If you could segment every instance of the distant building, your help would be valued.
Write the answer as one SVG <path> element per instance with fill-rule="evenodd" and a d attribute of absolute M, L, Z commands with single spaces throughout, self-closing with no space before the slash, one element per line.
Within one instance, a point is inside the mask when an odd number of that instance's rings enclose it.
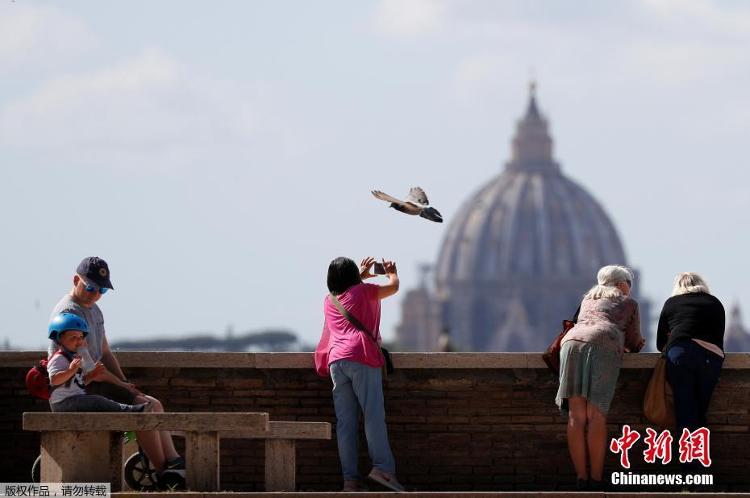
<path fill-rule="evenodd" d="M 273 330 L 235 335 L 230 328 L 224 338 L 219 337 L 209 334 L 201 334 L 185 335 L 178 338 L 157 338 L 140 340 L 120 341 L 112 343 L 112 349 L 120 351 L 189 351 L 212 352 L 278 352 L 311 351 L 312 347 L 301 344 L 295 334 L 284 330 Z"/>
<path fill-rule="evenodd" d="M 564 175 L 553 156 L 553 142 L 548 130 L 548 122 L 539 110 L 532 83 L 526 114 L 519 122 L 512 143 L 512 156 L 503 171 L 468 198 L 449 224 L 435 268 L 423 267 L 420 287 L 405 294 L 401 322 L 397 329 L 397 342 L 403 350 L 436 351 L 448 336 L 451 348 L 466 351 L 543 351 L 559 330 L 563 319 L 571 317 L 587 289 L 593 286 L 598 268 L 610 264 L 627 264 L 624 249 L 615 227 L 602 207 L 586 190 Z M 639 281 L 637 277 L 633 296 L 640 301 L 644 336 L 649 325 L 650 305 L 639 295 Z"/>
<path fill-rule="evenodd" d="M 724 344 L 724 350 L 728 352 L 750 352 L 750 331 L 744 327 L 740 308 L 738 304 L 734 304 L 731 310 L 725 331 Z"/>

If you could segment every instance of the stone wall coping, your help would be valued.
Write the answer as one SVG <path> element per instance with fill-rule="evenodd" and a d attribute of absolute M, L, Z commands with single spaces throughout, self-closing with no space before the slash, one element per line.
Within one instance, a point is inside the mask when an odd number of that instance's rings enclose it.
<path fill-rule="evenodd" d="M 247 368 L 270 369 L 313 369 L 313 353 L 244 353 L 222 352 L 169 352 L 129 351 L 115 353 L 122 367 L 133 368 Z M 462 352 L 458 353 L 392 353 L 395 368 L 417 369 L 545 369 L 546 366 L 541 357 L 541 353 L 491 353 Z M 45 351 L 0 351 L 0 367 L 30 367 L 47 355 Z M 625 353 L 623 361 L 623 369 L 652 369 L 660 353 Z M 727 353 L 723 369 L 750 369 L 750 353 Z"/>
<path fill-rule="evenodd" d="M 261 412 L 178 412 L 156 413 L 87 413 L 85 418 L 78 413 L 25 412 L 23 416 L 23 429 L 27 431 L 112 431 L 149 430 L 192 431 L 206 432 L 211 431 L 228 431 L 233 432 L 242 431 L 250 436 L 261 437 L 270 432 L 269 413 Z"/>

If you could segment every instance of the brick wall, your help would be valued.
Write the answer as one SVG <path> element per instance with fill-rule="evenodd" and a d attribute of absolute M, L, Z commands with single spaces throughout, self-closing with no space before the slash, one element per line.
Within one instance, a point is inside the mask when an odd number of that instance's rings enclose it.
<path fill-rule="evenodd" d="M 409 488 L 424 490 L 541 490 L 568 489 L 574 478 L 565 440 L 565 423 L 553 402 L 557 386 L 556 378 L 544 368 L 538 354 L 407 353 L 394 355 L 397 371 L 385 382 L 387 422 L 400 480 Z M 169 411 L 268 411 L 272 420 L 335 421 L 328 379 L 319 379 L 311 369 L 311 354 L 179 353 L 122 353 L 118 356 L 128 376 L 144 391 L 161 399 Z M 750 397 L 750 354 L 730 354 L 711 406 L 713 472 L 718 489 L 750 491 L 750 478 L 746 471 L 750 458 Z M 41 354 L 34 352 L 0 353 L 0 428 L 3 438 L 0 447 L 0 481 L 26 481 L 32 463 L 38 452 L 39 434 L 21 431 L 21 414 L 25 411 L 47 411 L 48 405 L 28 396 L 22 382 L 26 371 Z M 609 417 L 611 437 L 619 434 L 624 423 L 645 433 L 640 402 L 656 355 L 650 354 L 627 355 Z M 222 440 L 221 486 L 228 491 L 263 490 L 263 446 L 260 441 Z M 341 480 L 335 440 L 329 441 L 303 441 L 298 443 L 298 485 L 301 490 L 339 490 Z M 665 471 L 660 464 L 644 464 L 642 439 L 631 451 L 632 472 Z M 605 470 L 620 470 L 618 458 L 609 453 Z M 360 469 L 369 472 L 365 443 L 362 439 Z M 676 462 L 665 468 L 678 472 Z"/>

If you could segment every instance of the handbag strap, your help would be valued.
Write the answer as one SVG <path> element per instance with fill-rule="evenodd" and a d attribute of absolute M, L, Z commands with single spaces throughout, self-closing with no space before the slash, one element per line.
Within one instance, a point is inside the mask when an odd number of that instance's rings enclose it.
<path fill-rule="evenodd" d="M 354 327 L 363 332 L 371 340 L 378 346 L 377 342 L 374 337 L 362 323 L 347 310 L 343 306 L 337 298 L 336 296 L 331 293 L 329 296 L 330 299 L 336 308 Z"/>

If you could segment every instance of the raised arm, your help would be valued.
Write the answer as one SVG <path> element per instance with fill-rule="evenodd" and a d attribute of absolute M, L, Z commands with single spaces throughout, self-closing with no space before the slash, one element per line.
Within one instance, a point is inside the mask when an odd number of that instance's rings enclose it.
<path fill-rule="evenodd" d="M 66 382 L 73 377 L 74 377 L 81 366 L 81 357 L 75 357 L 70 363 L 67 369 L 53 374 L 50 378 L 50 385 L 55 386 L 60 385 Z"/>
<path fill-rule="evenodd" d="M 645 346 L 645 340 L 641 334 L 641 330 L 639 306 L 636 304 L 632 316 L 625 330 L 625 347 L 627 352 L 638 352 Z"/>
<path fill-rule="evenodd" d="M 126 381 L 126 377 L 122 371 L 118 361 L 112 353 L 105 334 L 103 339 L 102 346 L 102 354 L 101 361 L 104 365 L 108 371 L 112 373 L 121 379 L 121 380 Z"/>

